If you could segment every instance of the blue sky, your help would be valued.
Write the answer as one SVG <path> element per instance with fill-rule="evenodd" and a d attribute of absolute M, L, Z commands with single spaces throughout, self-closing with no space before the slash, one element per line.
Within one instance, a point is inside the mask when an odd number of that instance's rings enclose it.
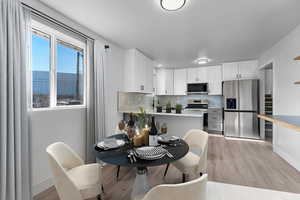
<path fill-rule="evenodd" d="M 32 35 L 32 70 L 35 71 L 49 71 L 50 65 L 50 40 L 45 39 L 35 35 Z M 77 53 L 78 51 L 63 45 L 58 44 L 57 47 L 57 72 L 74 73 L 76 73 L 76 65 Z M 81 70 L 79 71 L 82 71 L 82 61 L 81 64 Z"/>

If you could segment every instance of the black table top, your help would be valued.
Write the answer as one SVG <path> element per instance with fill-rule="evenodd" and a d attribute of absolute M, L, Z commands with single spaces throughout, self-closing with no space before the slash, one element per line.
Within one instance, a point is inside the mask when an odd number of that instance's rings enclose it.
<path fill-rule="evenodd" d="M 109 164 L 118 165 L 126 167 L 146 167 L 157 166 L 173 162 L 183 157 L 187 154 L 189 150 L 189 146 L 188 145 L 184 140 L 180 140 L 180 141 L 176 143 L 176 146 L 166 146 L 165 149 L 166 149 L 175 157 L 173 158 L 169 158 L 168 156 L 164 156 L 163 158 L 155 160 L 144 160 L 137 158 L 137 162 L 133 163 L 130 163 L 129 159 L 127 158 L 128 154 L 127 151 L 131 149 L 131 145 L 126 145 L 122 147 L 117 149 L 107 150 L 102 150 L 95 146 L 94 147 L 94 152 L 97 158 L 104 162 Z M 124 139 L 124 135 L 120 134 L 118 135 L 110 136 L 119 139 Z"/>

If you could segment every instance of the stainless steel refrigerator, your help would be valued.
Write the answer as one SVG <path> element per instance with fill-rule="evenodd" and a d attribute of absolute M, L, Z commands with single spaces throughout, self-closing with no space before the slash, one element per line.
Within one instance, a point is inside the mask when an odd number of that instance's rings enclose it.
<path fill-rule="evenodd" d="M 257 115 L 259 112 L 259 80 L 234 80 L 232 81 L 224 81 L 223 84 L 224 108 L 224 135 L 231 137 L 245 138 L 260 139 L 259 126 L 259 121 Z"/>

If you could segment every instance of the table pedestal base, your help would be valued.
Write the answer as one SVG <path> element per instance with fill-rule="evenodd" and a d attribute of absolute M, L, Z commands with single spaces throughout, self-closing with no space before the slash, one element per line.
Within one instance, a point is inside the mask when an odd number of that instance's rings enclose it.
<path fill-rule="evenodd" d="M 142 199 L 142 198 L 150 189 L 151 188 L 148 182 L 147 173 L 147 168 L 145 167 L 140 167 L 142 168 L 137 168 L 136 178 L 135 179 L 132 192 L 131 195 L 131 199 L 133 200 L 138 199 Z"/>

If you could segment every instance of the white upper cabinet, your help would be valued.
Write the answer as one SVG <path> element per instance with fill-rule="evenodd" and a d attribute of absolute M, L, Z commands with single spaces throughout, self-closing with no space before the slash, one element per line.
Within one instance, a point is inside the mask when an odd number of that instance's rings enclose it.
<path fill-rule="evenodd" d="M 154 62 L 150 59 L 146 59 L 147 63 L 146 61 L 145 78 L 146 76 L 145 81 L 145 91 L 146 93 L 150 93 L 154 92 L 153 74 L 154 66 Z"/>
<path fill-rule="evenodd" d="M 125 57 L 124 76 L 124 91 L 129 92 L 131 92 L 152 93 L 153 89 L 153 61 L 142 54 L 142 53 L 135 49 L 129 49 L 131 50 L 127 50 Z"/>
<path fill-rule="evenodd" d="M 174 70 L 172 69 L 157 69 L 156 74 L 156 82 L 157 80 L 156 86 L 157 86 L 156 90 L 156 94 L 159 95 L 173 95 L 174 93 Z"/>
<path fill-rule="evenodd" d="M 222 67 L 220 66 L 211 66 L 206 68 L 207 70 L 208 88 L 208 94 L 211 95 L 222 95 Z"/>
<path fill-rule="evenodd" d="M 198 68 L 188 68 L 187 71 L 187 82 L 190 83 L 195 83 L 199 81 L 198 72 Z"/>
<path fill-rule="evenodd" d="M 240 62 L 238 63 L 239 67 L 239 79 L 254 79 L 258 78 L 258 71 L 257 73 L 258 67 L 258 61 L 256 60 L 252 61 L 250 61 Z"/>
<path fill-rule="evenodd" d="M 175 69 L 174 72 L 174 95 L 186 95 L 186 91 L 187 91 L 186 87 L 187 85 L 187 70 L 185 69 Z"/>
<path fill-rule="evenodd" d="M 227 80 L 246 79 L 254 79 L 258 77 L 257 72 L 258 64 L 259 63 L 255 60 L 251 61 L 238 62 L 230 63 L 224 63 L 223 66 L 223 81 Z"/>
<path fill-rule="evenodd" d="M 187 82 L 190 83 L 206 83 L 208 79 L 207 78 L 207 72 L 206 67 L 200 67 L 196 68 L 188 68 L 187 71 Z"/>
<path fill-rule="evenodd" d="M 239 72 L 238 67 L 238 63 L 224 63 L 223 66 L 223 78 L 224 82 L 226 80 L 233 80 L 238 79 L 238 74 Z"/>

